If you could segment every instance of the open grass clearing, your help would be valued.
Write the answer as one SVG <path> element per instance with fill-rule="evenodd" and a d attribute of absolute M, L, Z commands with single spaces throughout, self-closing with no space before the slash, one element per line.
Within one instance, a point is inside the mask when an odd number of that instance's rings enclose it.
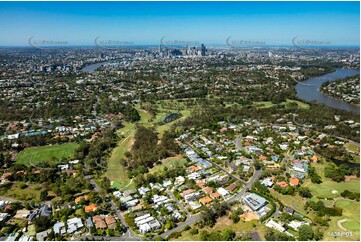
<path fill-rule="evenodd" d="M 306 205 L 307 200 L 298 195 L 298 194 L 293 196 L 289 195 L 285 195 L 281 194 L 276 191 L 272 189 L 270 191 L 272 195 L 280 200 L 285 206 L 289 206 L 295 209 L 296 211 L 296 212 L 300 213 L 305 216 L 310 216 L 304 208 L 305 203 Z"/>
<path fill-rule="evenodd" d="M 54 159 L 59 161 L 62 159 L 66 159 L 71 158 L 74 154 L 79 144 L 73 143 L 66 143 L 59 145 L 52 145 L 26 148 L 20 152 L 16 158 L 16 163 L 21 164 L 28 166 L 33 165 L 40 162 L 46 162 L 51 161 Z"/>
<path fill-rule="evenodd" d="M 163 171 L 165 167 L 169 168 L 176 167 L 185 167 L 187 161 L 182 155 L 178 155 L 176 156 L 167 158 L 162 160 L 162 164 L 154 166 L 154 167 L 149 170 L 149 173 L 153 174 L 156 173 Z"/>
<path fill-rule="evenodd" d="M 40 197 L 40 193 L 42 189 L 42 186 L 38 184 L 26 184 L 29 185 L 25 188 L 22 188 L 24 189 L 19 188 L 18 183 L 14 183 L 6 186 L 0 187 L 0 195 L 13 198 L 17 200 L 23 201 L 38 200 L 39 202 Z M 12 186 L 10 187 L 7 186 Z"/>
<path fill-rule="evenodd" d="M 298 108 L 303 109 L 309 109 L 309 105 L 306 103 L 296 100 L 287 99 L 285 102 L 279 103 L 287 106 L 288 106 L 295 103 L 296 104 L 298 105 Z M 270 101 L 263 101 L 261 102 L 252 102 L 254 103 L 252 104 L 261 109 L 264 108 L 268 108 L 276 106 L 278 104 L 275 104 Z"/>
<path fill-rule="evenodd" d="M 121 166 L 120 161 L 124 156 L 125 152 L 130 150 L 134 141 L 135 129 L 131 131 L 129 130 L 130 132 L 125 138 L 120 140 L 117 145 L 113 150 L 110 158 L 109 158 L 107 171 L 105 173 L 105 177 L 109 178 L 112 184 L 112 187 L 119 189 L 124 188 L 130 181 L 126 171 L 122 165 Z M 134 187 L 128 187 L 131 189 Z"/>
<path fill-rule="evenodd" d="M 259 222 L 259 220 L 254 220 L 246 222 L 241 221 L 235 224 L 227 217 L 229 216 L 224 216 L 218 219 L 217 218 L 217 222 L 215 226 L 211 228 L 205 227 L 207 228 L 199 229 L 199 233 L 195 235 L 191 235 L 189 231 L 184 232 L 183 231 L 182 236 L 174 240 L 183 241 L 200 241 L 200 234 L 202 230 L 206 230 L 209 232 L 218 231 L 223 232 L 227 229 L 231 229 L 237 233 L 235 234 L 246 233 L 250 233 L 257 232 L 263 240 L 265 240 L 264 235 L 265 237 L 266 228 L 264 225 Z"/>

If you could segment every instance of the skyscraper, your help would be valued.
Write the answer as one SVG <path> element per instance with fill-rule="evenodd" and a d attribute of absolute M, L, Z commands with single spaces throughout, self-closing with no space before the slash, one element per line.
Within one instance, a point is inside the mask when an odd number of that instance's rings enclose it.
<path fill-rule="evenodd" d="M 201 56 L 205 56 L 206 54 L 206 48 L 204 44 L 201 44 Z"/>

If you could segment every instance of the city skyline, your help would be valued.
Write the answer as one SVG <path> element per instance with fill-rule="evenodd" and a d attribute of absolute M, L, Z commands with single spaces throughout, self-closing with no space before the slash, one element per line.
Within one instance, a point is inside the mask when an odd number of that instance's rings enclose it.
<path fill-rule="evenodd" d="M 251 43 L 250 46 L 293 46 L 295 38 L 303 43 L 315 43 L 318 47 L 351 46 L 359 46 L 359 2 L 353 2 L 151 2 L 31 2 L 27 3 L 17 2 L 0 2 L 0 14 L 3 22 L 3 26 L 0 31 L 0 46 L 29 46 L 30 40 L 64 42 L 66 46 L 95 46 L 97 38 L 101 40 L 133 46 L 150 45 L 159 45 L 162 41 L 191 43 L 192 46 L 199 46 L 203 43 L 208 46 L 228 46 L 231 39 L 236 46 L 248 46 L 244 43 Z"/>

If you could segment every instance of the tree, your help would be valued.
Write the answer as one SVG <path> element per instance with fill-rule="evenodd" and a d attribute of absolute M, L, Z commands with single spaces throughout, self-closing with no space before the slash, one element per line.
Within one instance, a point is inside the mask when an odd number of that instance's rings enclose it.
<path fill-rule="evenodd" d="M 163 238 L 159 236 L 154 239 L 156 241 L 165 241 L 167 240 Z"/>
<path fill-rule="evenodd" d="M 226 229 L 223 233 L 222 235 L 223 239 L 223 240 L 228 241 L 232 241 L 235 237 L 236 234 L 235 233 L 232 229 Z"/>
<path fill-rule="evenodd" d="M 48 196 L 48 191 L 47 190 L 43 190 L 42 192 L 41 190 L 40 197 L 41 202 L 42 201 L 46 201 Z"/>
<path fill-rule="evenodd" d="M 305 187 L 303 187 L 299 188 L 299 192 L 298 190 L 300 196 L 308 198 L 311 198 L 312 196 L 311 190 L 309 188 Z"/>
<path fill-rule="evenodd" d="M 194 235 L 198 234 L 198 229 L 196 228 L 192 228 L 190 231 L 191 236 L 192 235 Z"/>
<path fill-rule="evenodd" d="M 236 212 L 232 212 L 231 216 L 230 214 L 230 220 L 231 218 L 234 224 L 235 222 L 235 224 L 239 222 L 240 221 L 240 217 L 239 216 Z"/>
<path fill-rule="evenodd" d="M 35 232 L 37 232 L 37 233 L 45 230 L 51 227 L 52 225 L 52 221 L 51 217 L 40 216 L 40 217 L 34 219 L 33 222 L 35 225 Z"/>
<path fill-rule="evenodd" d="M 25 182 L 20 182 L 19 181 L 18 186 L 20 189 L 25 189 L 27 186 Z"/>
<path fill-rule="evenodd" d="M 257 160 L 254 162 L 254 166 L 256 170 L 260 170 L 262 167 L 261 163 Z"/>
<path fill-rule="evenodd" d="M 302 225 L 301 227 L 300 225 L 299 232 L 299 239 L 303 241 L 312 240 L 314 236 L 314 233 L 312 229 L 309 225 Z"/>

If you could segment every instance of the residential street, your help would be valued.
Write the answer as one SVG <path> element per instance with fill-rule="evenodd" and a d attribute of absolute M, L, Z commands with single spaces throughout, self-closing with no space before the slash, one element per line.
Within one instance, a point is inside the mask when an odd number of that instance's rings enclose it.
<path fill-rule="evenodd" d="M 233 202 L 231 201 L 239 200 L 254 183 L 255 182 L 259 179 L 262 173 L 262 170 L 256 170 L 252 177 L 246 185 L 234 196 L 227 200 L 228 203 Z M 201 217 L 200 213 L 193 215 L 192 216 L 187 218 L 186 221 L 185 221 L 181 223 L 176 227 L 161 234 L 160 236 L 163 238 L 167 238 L 172 232 L 181 231 L 185 226 L 193 224 L 198 221 Z"/>

